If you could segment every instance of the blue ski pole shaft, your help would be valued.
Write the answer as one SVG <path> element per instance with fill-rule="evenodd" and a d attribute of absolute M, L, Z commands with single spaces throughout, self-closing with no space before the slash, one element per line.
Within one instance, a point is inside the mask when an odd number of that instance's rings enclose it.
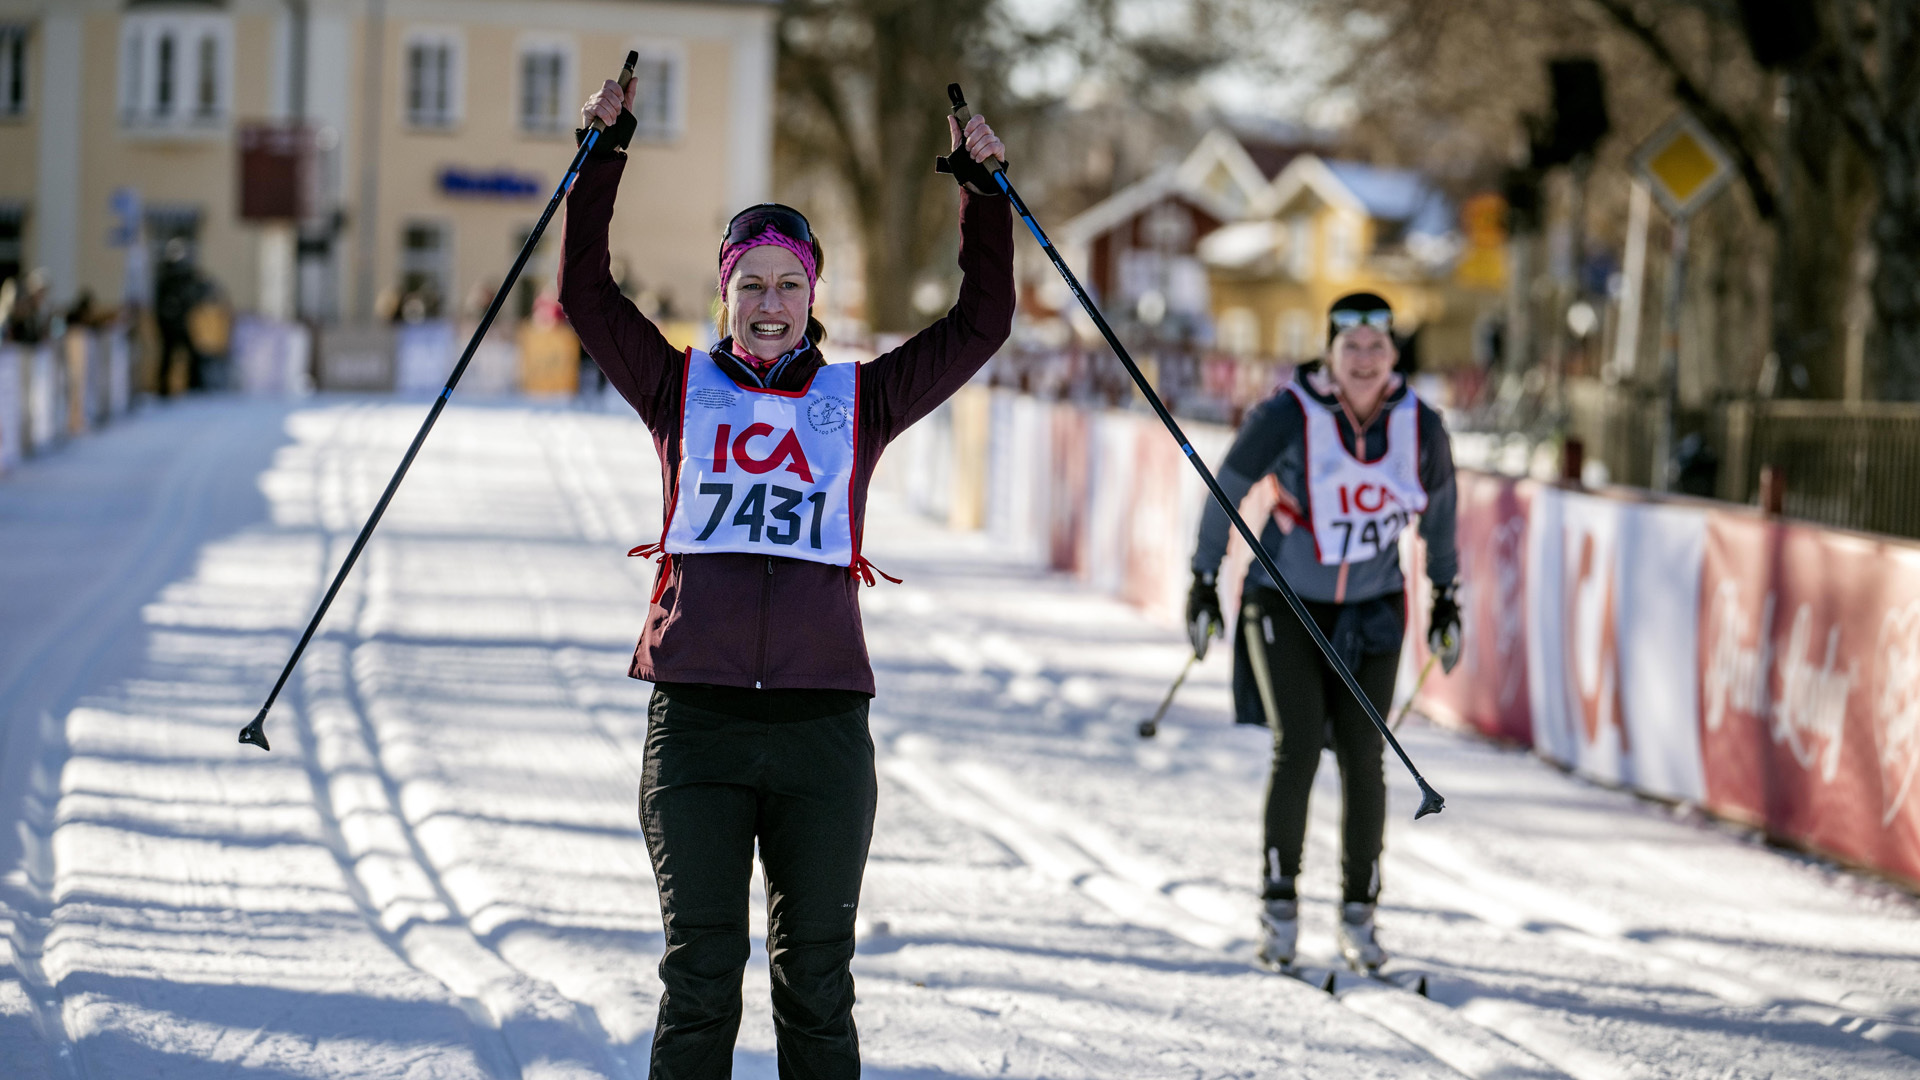
<path fill-rule="evenodd" d="M 1007 197 L 1066 284 L 1112 348 L 1147 401 L 1164 424 L 1213 497 L 1226 514 L 1331 667 L 1406 768 L 1422 792 L 1422 800 L 1415 819 L 1443 810 L 1444 799 L 1422 776 L 1382 716 L 1362 690 L 1350 668 L 1340 658 L 1252 530 L 1192 446 L 1178 424 L 1008 180 L 1001 162 L 991 158 L 985 164 L 1001 193 Z M 970 115 L 958 84 L 948 87 L 954 115 L 964 123 Z"/>
<path fill-rule="evenodd" d="M 390 480 L 354 542 L 256 717 L 240 731 L 238 742 L 271 750 L 263 728 L 266 718 L 383 515 L 491 325 L 504 304 L 544 232 L 605 128 L 597 119 L 592 122 L 567 171 L 527 239 Z M 620 79 L 622 87 L 632 76 L 638 53 L 630 51 Z"/>

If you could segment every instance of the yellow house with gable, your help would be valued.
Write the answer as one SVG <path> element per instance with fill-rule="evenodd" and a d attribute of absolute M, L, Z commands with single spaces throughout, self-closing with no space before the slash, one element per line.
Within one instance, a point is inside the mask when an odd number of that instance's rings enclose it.
<path fill-rule="evenodd" d="M 1485 304 L 1453 287 L 1453 269 L 1462 247 L 1455 211 L 1446 198 L 1417 173 L 1303 154 L 1290 162 L 1255 201 L 1247 219 L 1223 226 L 1203 239 L 1197 252 L 1208 273 L 1218 349 L 1237 355 L 1298 363 L 1321 355 L 1325 345 L 1325 314 L 1332 301 L 1349 292 L 1368 291 L 1384 296 L 1393 307 L 1401 334 L 1420 329 L 1423 367 L 1453 367 L 1469 359 L 1471 326 Z"/>

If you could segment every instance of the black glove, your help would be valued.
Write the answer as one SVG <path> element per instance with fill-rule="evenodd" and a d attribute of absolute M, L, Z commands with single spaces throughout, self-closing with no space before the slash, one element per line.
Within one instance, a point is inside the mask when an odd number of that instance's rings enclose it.
<path fill-rule="evenodd" d="M 1443 586 L 1435 585 L 1428 634 L 1428 642 L 1431 652 L 1439 658 L 1443 671 L 1450 673 L 1458 663 L 1462 644 L 1462 629 L 1460 609 L 1455 594 L 1456 585 L 1450 584 Z"/>
<path fill-rule="evenodd" d="M 1186 606 L 1186 630 L 1196 659 L 1204 660 L 1211 638 L 1223 635 L 1224 622 L 1214 574 L 1195 571 Z"/>
<path fill-rule="evenodd" d="M 952 174 L 958 183 L 980 195 L 999 195 L 1000 191 L 992 176 L 993 170 L 987 165 L 972 158 L 963 142 L 961 146 L 953 149 L 949 155 L 936 158 L 935 173 Z"/>
<path fill-rule="evenodd" d="M 624 154 L 637 128 L 637 119 L 630 111 L 623 109 L 617 121 L 610 127 L 602 131 L 588 157 L 597 161 Z M 576 146 L 585 141 L 589 128 L 575 128 Z"/>

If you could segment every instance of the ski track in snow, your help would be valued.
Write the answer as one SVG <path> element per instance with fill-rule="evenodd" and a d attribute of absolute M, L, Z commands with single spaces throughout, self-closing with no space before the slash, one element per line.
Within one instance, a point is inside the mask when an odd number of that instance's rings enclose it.
<path fill-rule="evenodd" d="M 526 404 L 450 407 L 269 719 L 272 755 L 235 744 L 420 420 L 419 403 L 323 399 L 298 405 L 218 399 L 157 408 L 0 481 L 0 817 L 0 1073 L 26 1078 L 641 1077 L 660 985 L 661 922 L 634 810 L 648 687 L 623 675 L 654 570 L 623 551 L 658 534 L 658 463 L 633 418 Z M 882 794 L 855 959 L 865 1066 L 872 1077 L 1758 1077 L 1920 1076 L 1920 903 L 1896 890 L 1559 772 L 1526 755 L 1417 725 L 1403 737 L 1449 809 L 1415 825 L 1416 790 L 1395 768 L 1380 925 L 1399 969 L 1427 975 L 1432 1000 L 1349 976 L 1331 994 L 1251 966 L 1266 732 L 1227 724 L 1224 649 L 1198 668 L 1154 741 L 1134 735 L 1182 661 L 1178 631 L 915 516 L 875 494 L 868 552 L 906 584 L 862 591 L 880 693 L 872 710 Z M 1330 959 L 1337 884 L 1338 783 L 1329 758 L 1320 774 L 1303 885 L 1302 957 Z M 759 883 L 736 1076 L 775 1075 Z"/>

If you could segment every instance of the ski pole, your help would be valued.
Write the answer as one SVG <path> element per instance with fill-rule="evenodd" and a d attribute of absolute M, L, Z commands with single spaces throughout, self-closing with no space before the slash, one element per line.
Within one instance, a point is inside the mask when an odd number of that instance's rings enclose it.
<path fill-rule="evenodd" d="M 486 333 L 510 293 L 544 231 L 605 127 L 594 117 L 570 165 L 518 255 L 389 482 L 356 539 L 256 717 L 240 731 L 238 741 L 271 750 L 264 729 L 265 720 L 296 665 L 376 527 Z M 638 51 L 629 51 L 618 82 L 624 88 L 638 64 Z"/>
<path fill-rule="evenodd" d="M 1007 179 L 1001 162 L 990 157 L 984 164 L 992 183 L 1006 196 L 1072 292 L 1122 362 L 1126 370 L 1253 553 L 1327 661 L 1402 762 L 1423 794 L 1415 819 L 1443 810 L 1444 798 L 1423 778 L 1377 709 L 1365 696 L 1348 666 L 1342 662 L 1299 598 L 1212 474 L 1193 449 L 1182 430 Z M 971 116 L 959 84 L 949 84 L 948 90 L 953 115 L 963 124 Z M 962 150 L 954 155 L 956 168 L 972 161 Z"/>
<path fill-rule="evenodd" d="M 1198 659 L 1197 654 L 1190 653 L 1186 662 L 1160 704 L 1152 718 L 1141 721 L 1138 726 L 1138 734 L 1143 738 L 1153 738 L 1157 733 L 1157 726 L 1168 710 L 1174 698 Z"/>
<path fill-rule="evenodd" d="M 1390 725 L 1392 730 L 1397 731 L 1411 710 L 1415 700 L 1426 682 L 1438 659 L 1438 654 L 1430 654 L 1428 659 L 1424 664 L 1406 701 Z"/>

